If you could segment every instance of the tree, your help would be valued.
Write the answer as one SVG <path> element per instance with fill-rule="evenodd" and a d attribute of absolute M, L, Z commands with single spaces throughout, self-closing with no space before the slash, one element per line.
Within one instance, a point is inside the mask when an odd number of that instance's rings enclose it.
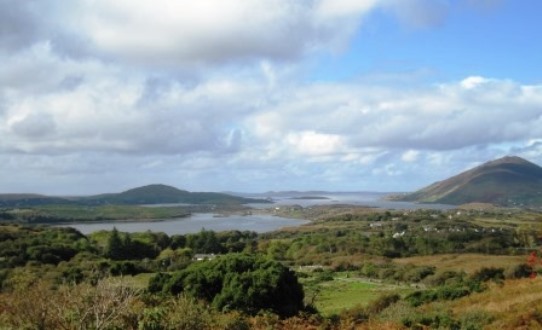
<path fill-rule="evenodd" d="M 151 280 L 152 286 L 151 290 L 155 292 L 159 290 L 157 285 L 164 283 L 161 290 L 173 294 L 183 293 L 189 296 L 207 301 L 221 311 L 236 310 L 242 311 L 253 315 L 262 310 L 269 310 L 281 316 L 289 316 L 294 315 L 302 309 L 304 295 L 302 287 L 299 283 L 296 274 L 278 262 L 261 257 L 243 254 L 230 254 L 211 261 L 195 263 L 184 270 L 176 273 L 168 280 L 164 281 L 164 276 L 160 275 L 161 279 Z"/>
<path fill-rule="evenodd" d="M 110 234 L 107 244 L 106 248 L 106 252 L 105 255 L 110 258 L 114 260 L 119 260 L 123 259 L 124 255 L 124 245 L 119 233 L 115 226 Z"/>

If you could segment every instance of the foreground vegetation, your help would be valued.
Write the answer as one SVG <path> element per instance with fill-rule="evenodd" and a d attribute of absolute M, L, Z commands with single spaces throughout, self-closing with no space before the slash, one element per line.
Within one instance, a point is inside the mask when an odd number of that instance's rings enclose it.
<path fill-rule="evenodd" d="M 538 212 L 515 210 L 384 211 L 342 206 L 302 208 L 294 207 L 272 211 L 285 215 L 313 219 L 310 225 L 264 234 L 234 231 L 217 233 L 203 230 L 195 234 L 169 236 L 164 233 L 121 233 L 116 230 L 97 232 L 86 236 L 70 228 L 5 224 L 0 226 L 0 328 L 13 329 L 356 329 L 417 329 L 430 328 L 453 329 L 533 328 L 542 327 L 542 279 L 537 275 L 541 267 L 539 255 L 542 218 Z"/>

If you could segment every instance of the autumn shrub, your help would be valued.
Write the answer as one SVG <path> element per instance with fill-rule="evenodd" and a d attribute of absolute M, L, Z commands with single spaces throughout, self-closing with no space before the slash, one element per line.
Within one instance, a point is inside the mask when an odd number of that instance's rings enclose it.
<path fill-rule="evenodd" d="M 17 329 L 96 329 L 129 328 L 137 325 L 137 316 L 140 312 L 136 307 L 139 301 L 138 293 L 120 283 L 112 283 L 108 281 L 100 281 L 95 287 L 88 284 L 74 285 L 63 285 L 55 288 L 45 281 L 36 281 L 27 285 L 18 287 L 9 292 L 0 294 L 0 307 L 1 321 L 0 328 Z"/>
<path fill-rule="evenodd" d="M 505 278 L 512 279 L 516 279 L 530 277 L 533 272 L 533 267 L 525 263 L 523 263 L 509 268 L 505 270 L 504 274 Z"/>

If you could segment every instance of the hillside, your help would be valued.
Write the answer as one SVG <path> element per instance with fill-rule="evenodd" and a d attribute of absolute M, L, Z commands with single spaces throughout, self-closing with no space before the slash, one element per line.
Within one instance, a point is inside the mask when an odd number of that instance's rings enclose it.
<path fill-rule="evenodd" d="M 0 194 L 0 207 L 24 207 L 44 205 L 57 205 L 61 204 L 84 205 L 129 205 L 152 204 L 168 204 L 173 203 L 196 204 L 241 204 L 253 202 L 265 202 L 267 201 L 234 196 L 222 193 L 206 192 L 191 192 L 160 184 L 154 184 L 128 190 L 120 193 L 103 194 L 91 196 L 63 198 L 32 194 Z"/>
<path fill-rule="evenodd" d="M 542 205 L 542 168 L 539 166 L 519 157 L 512 157 L 508 156 L 486 163 L 445 180 L 437 182 L 416 192 L 397 197 L 397 200 L 427 203 L 439 203 L 457 205 L 468 203 L 490 203 L 503 206 L 525 206 Z"/>
<path fill-rule="evenodd" d="M 69 204 L 72 202 L 70 200 L 58 197 L 51 197 L 42 195 L 34 194 L 0 194 L 0 207 L 11 207 L 32 206 L 36 206 L 48 204 Z"/>
<path fill-rule="evenodd" d="M 191 192 L 160 184 L 154 184 L 128 190 L 117 194 L 107 194 L 87 197 L 84 203 L 95 204 L 163 204 L 174 203 L 197 204 L 240 204 L 252 202 L 262 202 L 259 200 L 234 196 L 222 193 L 208 192 Z"/>

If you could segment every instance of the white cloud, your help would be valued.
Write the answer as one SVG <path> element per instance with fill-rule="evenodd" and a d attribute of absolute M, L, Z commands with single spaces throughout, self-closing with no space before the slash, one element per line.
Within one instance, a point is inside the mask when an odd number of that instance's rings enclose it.
<path fill-rule="evenodd" d="M 45 187 L 58 183 L 87 183 L 99 189 L 99 178 L 127 188 L 139 184 L 163 182 L 197 190 L 199 185 L 217 185 L 220 181 L 224 188 L 237 184 L 257 190 L 270 183 L 302 188 L 309 180 L 315 190 L 338 184 L 353 190 L 386 185 L 382 178 L 392 176 L 405 185 L 420 181 L 421 172 L 434 179 L 440 178 L 437 172 L 427 172 L 422 163 L 453 172 L 478 159 L 514 153 L 542 161 L 542 85 L 528 85 L 514 81 L 471 75 L 462 80 L 422 86 L 391 79 L 363 79 L 344 82 L 307 82 L 307 59 L 312 55 L 343 50 L 368 15 L 378 7 L 392 12 L 410 27 L 426 27 L 444 23 L 451 2 L 416 0 L 301 0 L 204 0 L 200 1 L 148 0 L 0 1 L 0 170 L 4 173 L 18 172 L 13 177 L 0 179 L 2 185 L 16 187 L 18 181 L 34 180 Z"/>
<path fill-rule="evenodd" d="M 286 140 L 290 147 L 296 149 L 301 155 L 319 156 L 332 154 L 341 152 L 346 148 L 345 143 L 342 137 L 337 135 L 319 133 L 312 131 L 302 131 L 304 132 L 291 133 L 286 136 Z"/>
<path fill-rule="evenodd" d="M 71 15 L 66 17 L 81 39 L 87 39 L 99 52 L 119 58 L 148 63 L 173 64 L 220 62 L 254 58 L 285 59 L 296 58 L 315 49 L 335 47 L 338 41 L 344 42 L 355 30 L 362 16 L 374 7 L 378 1 L 322 0 L 306 0 L 302 1 L 274 0 L 265 1 L 255 0 L 210 0 L 192 1 L 160 0 L 151 2 L 144 0 L 121 0 L 112 2 L 104 0 L 82 0 L 75 6 L 68 6 L 73 9 Z M 351 23 L 345 24 L 346 18 Z M 342 24 L 336 24 L 342 20 Z"/>
<path fill-rule="evenodd" d="M 472 77 L 468 77 L 461 81 L 460 85 L 464 88 L 467 89 L 471 89 L 476 88 L 476 87 L 488 82 L 488 80 L 482 77 L 478 76 L 470 76 Z"/>
<path fill-rule="evenodd" d="M 420 154 L 420 152 L 415 150 L 407 150 L 402 154 L 401 158 L 404 162 L 408 162 L 409 163 L 417 161 Z"/>

